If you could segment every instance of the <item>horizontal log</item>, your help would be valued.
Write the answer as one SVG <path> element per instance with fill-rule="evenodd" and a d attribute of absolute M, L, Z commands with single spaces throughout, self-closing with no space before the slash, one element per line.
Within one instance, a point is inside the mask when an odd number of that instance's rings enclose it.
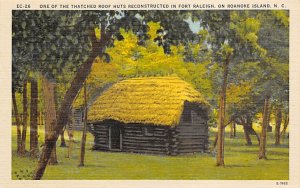
<path fill-rule="evenodd" d="M 94 142 L 100 142 L 98 141 L 104 142 L 102 141 L 107 142 L 108 142 L 108 139 L 106 138 L 98 138 L 96 139 L 95 137 Z"/>
<path fill-rule="evenodd" d="M 108 134 L 100 133 L 96 133 L 96 135 L 95 133 L 96 137 L 108 137 Z"/>
<path fill-rule="evenodd" d="M 102 134 L 97 134 L 93 137 L 101 138 L 102 137 L 109 137 L 109 134 L 105 134 L 101 133 Z"/>
<path fill-rule="evenodd" d="M 208 135 L 202 134 L 180 134 L 179 133 L 178 138 L 199 138 L 204 139 L 208 137 Z"/>
<path fill-rule="evenodd" d="M 165 140 L 166 136 L 159 136 L 161 135 L 157 136 L 158 135 L 150 136 L 139 135 L 127 134 L 123 134 L 123 138 L 131 139 L 136 140 L 136 139 L 139 140 Z"/>
<path fill-rule="evenodd" d="M 104 136 L 106 137 L 102 137 L 96 136 L 95 135 L 94 140 L 108 140 L 108 137 Z"/>
<path fill-rule="evenodd" d="M 168 136 L 164 133 L 156 133 L 155 131 L 153 135 L 145 135 L 143 132 L 139 133 L 128 132 L 124 131 L 123 135 L 127 136 L 136 137 L 154 137 L 152 136 L 157 137 L 164 137 Z"/>
<path fill-rule="evenodd" d="M 165 148 L 139 148 L 131 146 L 126 146 L 128 147 L 122 147 L 122 150 L 125 151 L 129 150 L 133 151 L 131 150 L 140 151 L 150 151 L 154 152 L 152 151 L 157 152 L 155 151 L 160 152 L 167 152 L 167 149 Z"/>
<path fill-rule="evenodd" d="M 108 127 L 108 125 L 102 124 L 93 124 L 94 127 Z"/>
<path fill-rule="evenodd" d="M 132 141 L 134 140 L 129 140 L 123 139 L 123 143 L 126 144 L 126 143 L 131 144 L 154 144 L 161 145 L 165 145 L 165 142 L 163 141 L 156 141 L 158 140 L 154 141 L 140 140 L 136 140 Z"/>
<path fill-rule="evenodd" d="M 101 134 L 108 134 L 109 130 L 93 130 L 93 132 Z"/>
<path fill-rule="evenodd" d="M 95 146 L 106 147 L 108 147 L 108 144 L 102 143 L 94 143 Z"/>
<path fill-rule="evenodd" d="M 150 126 L 137 124 L 136 126 L 130 126 L 126 125 L 125 124 L 124 129 L 139 129 L 140 130 L 146 127 L 149 127 L 155 130 L 159 130 L 158 131 L 160 130 L 162 131 L 169 128 L 165 126 L 164 127 L 154 126 Z"/>
<path fill-rule="evenodd" d="M 169 153 L 165 152 L 155 151 L 151 151 L 137 150 L 129 150 L 126 152 L 136 153 L 143 154 L 158 155 L 166 155 Z"/>
<path fill-rule="evenodd" d="M 152 136 L 136 135 L 124 134 L 123 137 L 125 139 L 140 140 L 158 140 L 162 141 L 160 140 L 165 140 L 166 137 L 164 136 Z"/>
<path fill-rule="evenodd" d="M 150 152 L 155 152 L 166 153 L 166 149 L 156 148 L 140 148 L 129 146 L 123 146 L 123 151 L 127 151 L 126 150 L 131 151 L 135 151 Z"/>
<path fill-rule="evenodd" d="M 208 138 L 209 137 L 201 136 L 180 136 L 179 135 L 178 140 L 204 140 Z"/>
<path fill-rule="evenodd" d="M 124 130 L 124 134 L 128 134 L 139 135 L 143 135 L 144 134 L 143 131 L 127 130 Z"/>
<path fill-rule="evenodd" d="M 181 132 L 177 135 L 182 136 L 206 136 L 208 135 L 207 131 L 206 133 L 202 132 L 204 133 L 198 132 Z"/>
<path fill-rule="evenodd" d="M 102 128 L 94 128 L 94 131 L 99 132 L 106 132 L 110 129 L 106 128 L 108 129 Z"/>
<path fill-rule="evenodd" d="M 180 143 L 191 143 L 192 144 L 205 143 L 205 140 L 203 139 L 181 139 L 177 141 Z"/>
<path fill-rule="evenodd" d="M 129 146 L 128 147 L 145 148 L 166 148 L 165 144 L 163 143 L 164 144 L 150 143 L 137 143 L 123 142 L 123 146 L 125 147 Z"/>
<path fill-rule="evenodd" d="M 108 141 L 106 140 L 94 140 L 94 143 L 108 143 Z"/>
<path fill-rule="evenodd" d="M 124 136 L 122 139 L 124 140 L 122 141 L 135 142 L 141 141 L 146 142 L 158 142 L 160 143 L 165 142 L 165 139 L 161 138 L 154 137 L 150 138 L 144 137 L 128 137 Z"/>
<path fill-rule="evenodd" d="M 129 126 L 127 125 L 123 126 L 124 128 L 133 129 L 142 129 L 146 127 L 149 127 L 156 130 L 164 130 L 168 128 L 167 126 L 162 126 L 164 127 L 160 126 L 150 126 L 138 124 L 139 125 L 133 126 Z"/>

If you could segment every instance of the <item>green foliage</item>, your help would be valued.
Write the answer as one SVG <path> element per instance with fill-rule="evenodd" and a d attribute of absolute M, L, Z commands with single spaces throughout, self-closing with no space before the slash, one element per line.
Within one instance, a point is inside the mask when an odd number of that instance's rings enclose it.
<path fill-rule="evenodd" d="M 271 95 L 271 102 L 278 104 L 278 100 L 285 104 L 283 108 L 288 109 L 289 97 L 289 18 L 288 11 L 281 10 L 279 11 L 265 11 L 258 14 L 257 16 L 261 23 L 263 23 L 261 29 L 259 33 L 259 42 L 262 47 L 267 51 L 266 55 L 262 57 L 261 63 L 259 67 L 264 70 L 263 74 L 258 83 L 258 87 L 260 88 L 262 95 Z"/>
<path fill-rule="evenodd" d="M 92 68 L 92 70 L 87 80 L 88 88 L 88 98 L 92 99 L 97 92 L 98 88 L 102 88 L 108 84 L 115 82 L 121 79 L 136 77 L 151 76 L 166 76 L 175 75 L 190 83 L 198 90 L 202 93 L 206 93 L 207 97 L 212 95 L 211 93 L 212 86 L 210 81 L 207 77 L 207 72 L 209 64 L 209 61 L 185 62 L 184 55 L 186 53 L 186 49 L 183 45 L 174 46 L 170 45 L 171 54 L 165 54 L 164 47 L 162 46 L 158 46 L 154 40 L 158 35 L 156 31 L 162 27 L 159 23 L 149 22 L 148 25 L 148 32 L 149 40 L 143 45 L 138 44 L 139 38 L 131 31 L 126 32 L 124 29 L 120 29 L 120 34 L 125 38 L 121 41 L 115 41 L 113 47 L 107 49 L 107 53 L 112 57 L 111 62 L 108 64 L 97 58 Z M 202 55 L 209 52 L 201 52 L 202 45 L 195 44 L 191 46 L 195 54 L 196 53 Z M 82 96 L 82 91 L 75 103 L 75 106 L 79 106 L 83 103 Z"/>
<path fill-rule="evenodd" d="M 61 70 L 67 62 L 72 62 L 75 66 L 86 59 L 90 48 L 86 34 L 86 29 L 83 27 L 79 28 L 76 24 L 82 17 L 80 11 L 64 11 L 36 10 L 38 11 L 15 10 L 12 17 L 13 21 L 13 54 L 20 62 L 19 66 L 15 65 L 17 61 L 13 61 L 13 65 L 18 69 L 25 66 L 28 69 L 34 71 L 41 72 L 49 78 L 55 78 L 55 76 L 61 74 Z M 75 31 L 79 29 L 83 30 L 81 32 Z M 73 54 L 80 54 L 80 56 L 76 56 Z"/>

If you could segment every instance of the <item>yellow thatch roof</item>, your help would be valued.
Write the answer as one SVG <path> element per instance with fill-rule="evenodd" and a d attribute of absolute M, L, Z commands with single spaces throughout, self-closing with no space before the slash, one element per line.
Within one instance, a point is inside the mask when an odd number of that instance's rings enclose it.
<path fill-rule="evenodd" d="M 201 94 L 194 89 L 191 85 L 182 80 L 177 77 L 143 77 L 141 78 L 136 78 L 124 80 L 112 86 L 100 96 L 96 100 L 89 110 L 88 117 L 89 122 L 96 122 L 110 119 L 111 120 L 115 120 L 126 123 L 138 123 L 160 125 L 166 125 L 170 126 L 178 124 L 184 107 L 184 102 L 190 102 L 207 108 L 208 104 Z"/>

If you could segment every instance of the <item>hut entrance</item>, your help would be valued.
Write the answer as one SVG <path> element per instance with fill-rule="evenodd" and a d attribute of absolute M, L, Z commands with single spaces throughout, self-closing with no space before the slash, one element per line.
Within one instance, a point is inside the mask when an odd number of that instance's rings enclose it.
<path fill-rule="evenodd" d="M 120 127 L 116 126 L 110 126 L 110 134 L 109 138 L 110 144 L 110 149 L 113 150 L 121 150 L 122 148 L 122 133 Z"/>

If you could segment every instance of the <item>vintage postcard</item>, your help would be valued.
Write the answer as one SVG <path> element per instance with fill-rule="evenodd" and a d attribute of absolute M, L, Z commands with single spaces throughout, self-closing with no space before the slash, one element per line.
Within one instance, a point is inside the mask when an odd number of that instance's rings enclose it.
<path fill-rule="evenodd" d="M 208 2 L 150 1 L 55 1 L 1 1 L 1 70 L 1 132 L 0 187 L 42 187 L 46 186 L 103 187 L 226 187 L 238 186 L 259 187 L 299 187 L 299 125 L 299 66 L 299 18 L 300 2 L 262 1 L 212 1 Z"/>

